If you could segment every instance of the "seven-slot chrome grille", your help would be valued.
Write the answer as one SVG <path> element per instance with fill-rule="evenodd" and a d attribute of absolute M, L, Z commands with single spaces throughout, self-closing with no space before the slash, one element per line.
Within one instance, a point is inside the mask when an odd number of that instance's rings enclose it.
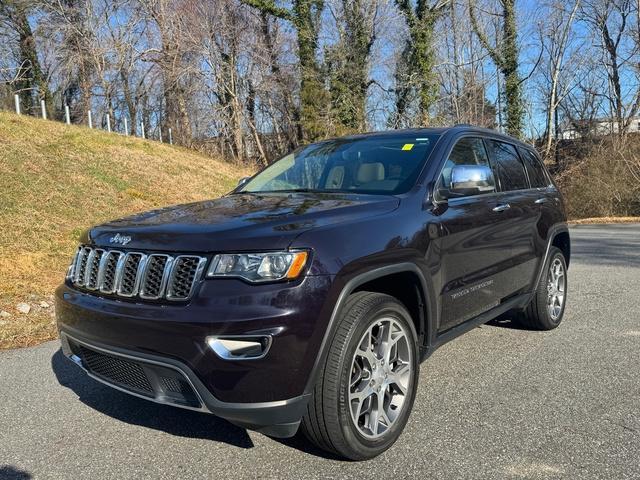
<path fill-rule="evenodd" d="M 128 252 L 81 246 L 77 252 L 69 272 L 68 278 L 74 286 L 86 290 L 124 297 L 137 297 L 148 300 L 165 299 L 175 301 L 187 300 L 192 296 L 196 282 L 200 279 L 207 258 L 193 255 L 146 254 L 139 252 Z"/>

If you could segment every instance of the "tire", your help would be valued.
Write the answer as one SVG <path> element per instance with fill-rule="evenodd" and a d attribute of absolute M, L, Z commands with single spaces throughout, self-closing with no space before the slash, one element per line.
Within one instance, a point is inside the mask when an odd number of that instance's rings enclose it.
<path fill-rule="evenodd" d="M 419 371 L 416 330 L 410 315 L 402 303 L 388 295 L 369 292 L 357 292 L 349 297 L 339 318 L 337 328 L 330 344 L 327 357 L 318 376 L 301 428 L 306 437 L 319 448 L 351 460 L 363 460 L 373 458 L 391 447 L 401 434 L 408 420 L 414 401 Z M 390 349 L 378 341 L 382 338 L 393 338 L 395 342 Z M 384 414 L 378 416 L 378 407 L 381 396 Z M 385 354 L 388 360 L 385 364 Z"/>
<path fill-rule="evenodd" d="M 567 293 L 567 269 L 565 257 L 560 249 L 552 246 L 549 252 L 549 257 L 546 263 L 537 288 L 529 304 L 517 319 L 522 325 L 532 329 L 541 330 L 550 330 L 556 328 L 561 323 L 566 305 Z M 558 282 L 554 288 L 549 285 L 555 282 L 556 274 L 553 273 L 554 269 L 560 269 L 562 280 Z M 561 293 L 561 299 L 558 304 L 558 293 Z M 549 304 L 553 302 L 554 307 L 553 312 Z M 556 299 L 552 300 L 553 295 L 556 295 Z"/>

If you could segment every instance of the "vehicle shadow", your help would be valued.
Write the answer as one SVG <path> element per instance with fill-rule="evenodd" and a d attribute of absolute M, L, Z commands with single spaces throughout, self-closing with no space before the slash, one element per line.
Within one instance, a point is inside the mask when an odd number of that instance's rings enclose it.
<path fill-rule="evenodd" d="M 30 473 L 13 466 L 9 465 L 0 465 L 0 479 L 7 480 L 28 480 L 34 477 Z"/>
<path fill-rule="evenodd" d="M 60 385 L 72 390 L 84 404 L 119 421 L 162 431 L 172 435 L 220 442 L 246 449 L 253 448 L 254 444 L 245 429 L 236 426 L 216 416 L 159 404 L 132 396 L 109 387 L 91 378 L 82 370 L 67 359 L 59 349 L 52 357 L 51 362 L 52 368 Z M 284 439 L 272 438 L 277 442 L 305 453 L 319 457 L 335 460 L 341 459 L 314 446 L 299 432 L 292 438 Z"/>
<path fill-rule="evenodd" d="M 521 324 L 514 319 L 512 315 L 507 314 L 496 318 L 486 323 L 487 326 L 491 326 L 516 330 L 531 330 L 531 329 Z"/>
<path fill-rule="evenodd" d="M 241 448 L 252 448 L 254 445 L 246 430 L 213 415 L 157 404 L 153 402 L 132 396 L 109 387 L 91 378 L 77 366 L 68 360 L 59 349 L 52 357 L 51 365 L 59 384 L 73 391 L 84 404 L 117 420 L 131 424 L 162 431 L 171 435 L 226 443 Z"/>
<path fill-rule="evenodd" d="M 323 450 L 317 447 L 308 440 L 300 430 L 299 430 L 294 437 L 281 439 L 279 438 L 274 438 L 272 439 L 290 448 L 298 450 L 304 453 L 325 459 L 343 462 L 350 462 L 344 458 Z"/>

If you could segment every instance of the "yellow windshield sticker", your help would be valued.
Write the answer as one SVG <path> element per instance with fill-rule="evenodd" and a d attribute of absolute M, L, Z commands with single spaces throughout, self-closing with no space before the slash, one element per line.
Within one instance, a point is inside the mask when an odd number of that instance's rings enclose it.
<path fill-rule="evenodd" d="M 414 144 L 411 144 L 407 143 L 409 144 L 404 144 L 404 146 L 402 148 L 403 151 L 411 151 L 414 146 Z"/>

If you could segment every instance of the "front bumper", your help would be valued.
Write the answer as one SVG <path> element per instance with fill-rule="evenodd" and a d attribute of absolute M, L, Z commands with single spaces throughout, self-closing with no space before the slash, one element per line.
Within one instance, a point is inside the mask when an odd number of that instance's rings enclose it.
<path fill-rule="evenodd" d="M 305 391 L 330 315 L 332 277 L 326 276 L 310 276 L 295 284 L 247 285 L 238 280 L 203 281 L 199 292 L 189 304 L 174 305 L 144 303 L 103 298 L 80 292 L 63 284 L 56 292 L 56 311 L 63 352 L 93 377 L 116 388 L 154 401 L 213 413 L 238 425 L 275 436 L 289 436 L 295 433 L 310 395 Z M 208 336 L 259 334 L 271 334 L 271 348 L 264 358 L 248 360 L 224 360 L 216 355 L 206 343 Z M 138 384 L 121 383 L 91 364 L 87 361 L 105 361 L 118 371 L 133 364 L 138 373 L 143 372 L 149 383 L 140 388 Z M 161 384 L 171 378 L 191 394 L 180 396 L 180 387 L 172 393 Z"/>

